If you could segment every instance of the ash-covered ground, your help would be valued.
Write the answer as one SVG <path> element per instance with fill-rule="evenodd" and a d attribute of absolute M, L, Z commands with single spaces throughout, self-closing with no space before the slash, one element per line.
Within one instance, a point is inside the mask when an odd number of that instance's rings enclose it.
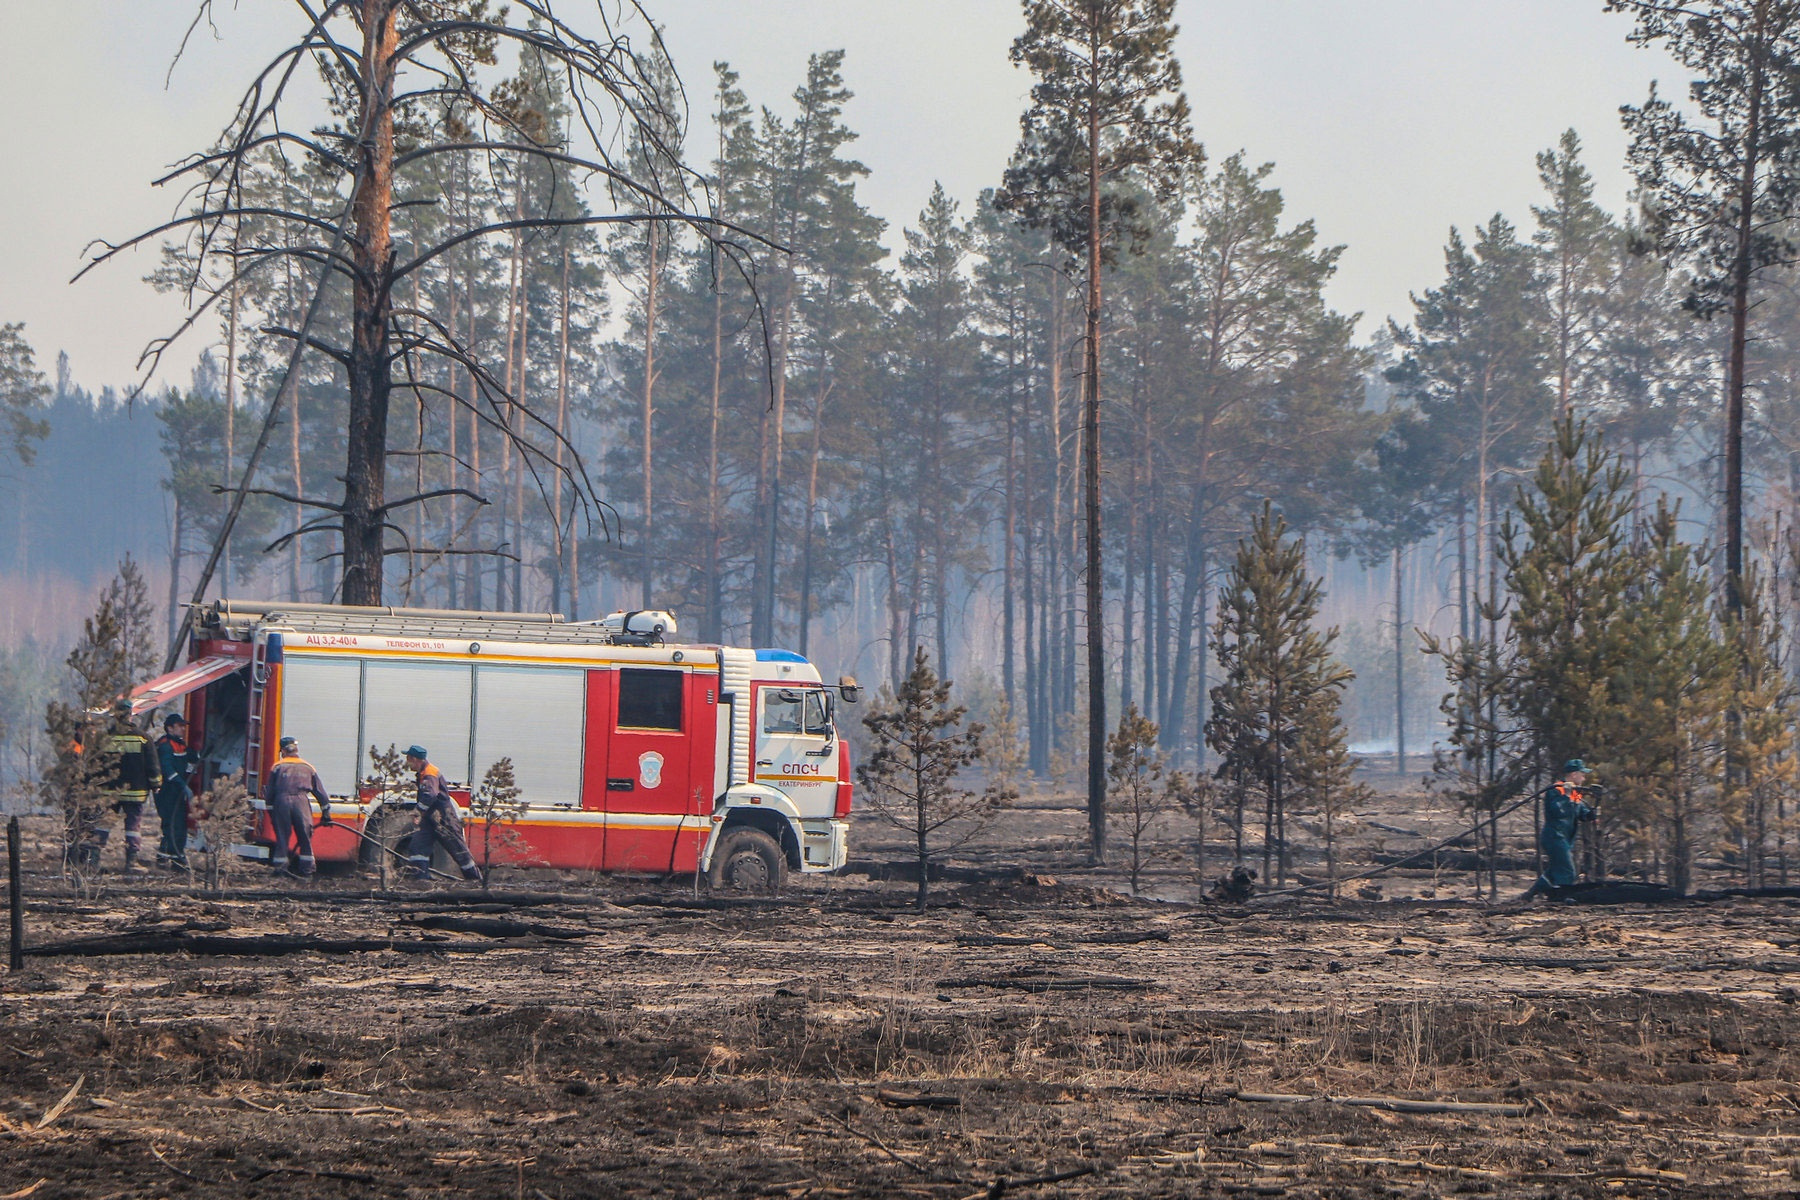
<path fill-rule="evenodd" d="M 1516 903 L 1530 870 L 1502 874 L 1502 904 L 1476 904 L 1472 875 L 1430 866 L 1382 877 L 1383 897 L 1196 904 L 1191 828 L 1171 817 L 1150 849 L 1149 899 L 1127 896 L 1122 875 L 1081 868 L 1082 816 L 1070 802 L 1040 796 L 936 885 L 927 915 L 911 910 L 912 884 L 883 870 L 797 884 L 782 900 L 696 898 L 691 884 L 520 873 L 495 882 L 496 896 L 449 887 L 375 897 L 369 880 L 349 875 L 302 888 L 240 873 L 215 897 L 163 876 L 72 888 L 55 874 L 50 822 L 30 826 L 28 944 L 77 943 L 106 954 L 32 957 L 0 990 L 0 1195 L 64 1199 L 289 1195 L 363 1197 L 1070 1196 L 1787 1195 L 1800 1187 L 1800 904 L 1773 899 L 1602 908 Z M 1345 849 L 1347 872 L 1454 830 L 1455 817 L 1403 796 L 1368 818 L 1421 839 L 1361 824 Z M 859 824 L 858 860 L 879 865 L 904 853 L 896 836 Z M 525 887 L 556 892 L 552 903 L 519 904 Z"/>

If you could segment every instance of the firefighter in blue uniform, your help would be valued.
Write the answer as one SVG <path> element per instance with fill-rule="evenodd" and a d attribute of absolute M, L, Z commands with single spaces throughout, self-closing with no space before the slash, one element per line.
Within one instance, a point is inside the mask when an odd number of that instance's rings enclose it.
<path fill-rule="evenodd" d="M 160 823 L 160 839 L 156 857 L 158 864 L 176 870 L 186 870 L 188 866 L 186 854 L 188 812 L 193 793 L 186 777 L 199 762 L 199 754 L 187 742 L 187 721 L 179 714 L 170 714 L 164 721 L 164 734 L 155 743 L 162 779 L 155 801 Z"/>
<path fill-rule="evenodd" d="M 465 841 L 459 812 L 440 769 L 429 761 L 427 750 L 416 743 L 406 751 L 406 766 L 416 773 L 418 825 L 411 837 L 408 857 L 411 877 L 418 880 L 430 879 L 430 862 L 434 844 L 443 846 L 468 882 L 481 881 L 482 875 Z"/>
<path fill-rule="evenodd" d="M 274 845 L 271 855 L 271 866 L 308 879 L 315 874 L 316 864 L 311 835 L 313 829 L 310 799 L 316 799 L 320 805 L 322 823 L 329 824 L 331 819 L 329 795 L 316 769 L 300 756 L 296 738 L 285 736 L 279 741 L 280 757 L 270 771 L 266 788 L 267 804 L 274 830 Z M 294 867 L 288 865 L 290 839 L 294 844 Z"/>
<path fill-rule="evenodd" d="M 1540 835 L 1540 847 L 1544 860 L 1543 872 L 1533 888 L 1534 892 L 1571 886 L 1578 881 L 1573 852 L 1578 825 L 1598 819 L 1598 810 L 1581 799 L 1586 773 L 1584 761 L 1578 758 L 1567 761 L 1558 779 L 1543 794 L 1543 825 Z"/>

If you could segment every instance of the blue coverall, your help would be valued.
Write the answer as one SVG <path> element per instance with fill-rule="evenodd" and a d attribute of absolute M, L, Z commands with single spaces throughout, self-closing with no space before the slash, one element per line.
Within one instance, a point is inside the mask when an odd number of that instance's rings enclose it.
<path fill-rule="evenodd" d="M 1540 883 L 1555 887 L 1570 887 L 1578 880 L 1573 855 L 1573 847 L 1578 823 L 1596 820 L 1597 810 L 1579 799 L 1579 791 L 1572 785 L 1559 781 L 1544 792 L 1544 823 L 1540 836 L 1540 846 L 1545 860 Z"/>
<path fill-rule="evenodd" d="M 481 873 L 465 841 L 458 809 L 439 768 L 427 761 L 419 770 L 417 776 L 417 801 L 419 823 L 409 842 L 409 861 L 412 878 L 430 879 L 430 860 L 434 844 L 441 844 L 460 870 L 465 880 L 476 881 L 481 880 Z"/>

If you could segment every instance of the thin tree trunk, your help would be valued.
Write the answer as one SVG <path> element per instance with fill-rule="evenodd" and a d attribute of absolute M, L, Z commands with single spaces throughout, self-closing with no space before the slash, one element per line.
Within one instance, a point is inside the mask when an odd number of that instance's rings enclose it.
<path fill-rule="evenodd" d="M 481 427 L 477 409 L 486 386 L 471 374 L 471 392 L 468 416 L 471 483 L 474 491 L 485 492 L 481 453 Z M 468 349 L 472 357 L 478 355 L 477 342 L 478 331 L 474 265 L 471 257 L 465 273 L 468 331 Z M 470 554 L 468 558 L 466 600 L 472 609 L 483 609 L 482 558 L 481 554 Z M 472 526 L 478 542 L 485 523 L 478 515 Z"/>
<path fill-rule="evenodd" d="M 799 651 L 803 656 L 808 653 L 812 607 L 813 569 L 815 533 L 815 516 L 818 503 L 818 478 L 822 447 L 823 417 L 829 386 L 823 382 L 826 377 L 821 363 L 821 386 L 815 398 L 808 464 L 807 505 L 803 536 L 799 623 Z"/>
<path fill-rule="evenodd" d="M 1732 273 L 1731 326 L 1727 387 L 1724 459 L 1726 524 L 1726 594 L 1728 614 L 1735 620 L 1743 608 L 1742 579 L 1744 564 L 1743 512 L 1743 429 L 1750 294 L 1753 273 L 1752 242 L 1756 218 L 1755 205 L 1758 174 L 1762 150 L 1760 142 L 1767 69 L 1763 61 L 1769 0 L 1756 0 L 1750 45 L 1749 98 L 1741 155 L 1742 163 L 1737 200 L 1737 226 Z"/>
<path fill-rule="evenodd" d="M 1016 514 L 1015 484 L 1017 479 L 1015 460 L 1017 382 L 1017 310 L 1009 312 L 1008 373 L 1005 420 L 1004 481 L 1004 542 L 1002 560 L 1002 674 L 1003 691 L 1012 719 L 1017 720 L 1015 685 L 1015 604 Z"/>
<path fill-rule="evenodd" d="M 1024 451 L 1021 457 L 1020 481 L 1024 529 L 1021 560 L 1023 590 L 1025 703 L 1028 740 L 1028 764 L 1033 775 L 1042 775 L 1048 766 L 1048 750 L 1040 728 L 1042 704 L 1040 685 L 1043 657 L 1037 644 L 1037 593 L 1034 549 L 1036 529 L 1032 464 L 1030 405 L 1026 404 L 1022 413 L 1021 439 Z"/>
<path fill-rule="evenodd" d="M 1457 593 L 1460 637 L 1466 645 L 1471 639 L 1470 620 L 1468 558 L 1467 549 L 1467 502 L 1465 497 L 1458 505 L 1457 524 Z"/>
<path fill-rule="evenodd" d="M 228 307 L 224 450 L 224 481 L 229 489 L 236 478 L 234 461 L 235 439 L 235 416 L 237 405 L 237 351 L 240 289 L 234 283 L 229 290 Z M 220 561 L 220 596 L 228 599 L 235 590 L 234 566 L 228 545 Z M 220 493 L 227 520 L 234 497 L 231 491 Z M 234 254 L 233 263 L 235 269 L 236 259 Z"/>
<path fill-rule="evenodd" d="M 642 435 L 641 462 L 642 480 L 640 592 L 640 608 L 649 609 L 652 603 L 653 583 L 652 525 L 653 519 L 653 393 L 655 374 L 654 342 L 656 329 L 659 273 L 657 259 L 660 246 L 659 222 L 653 221 L 648 225 L 644 347 L 644 370 L 641 410 Z"/>
<path fill-rule="evenodd" d="M 1396 771 L 1402 778 L 1407 774 L 1405 731 L 1405 704 L 1404 673 L 1405 665 L 1404 642 L 1403 548 L 1396 544 L 1393 551 L 1393 572 L 1395 629 L 1394 650 L 1396 742 Z"/>
<path fill-rule="evenodd" d="M 562 249 L 561 278 L 560 282 L 561 306 L 559 325 L 556 437 L 554 452 L 555 471 L 553 485 L 552 519 L 561 527 L 563 520 L 562 498 L 565 443 L 567 437 L 570 295 L 569 277 L 570 253 L 566 240 Z M 568 542 L 576 534 L 574 497 L 572 497 L 567 526 L 559 529 L 556 548 L 556 566 L 551 609 L 556 610 L 561 607 L 565 582 L 568 583 L 571 617 L 578 606 L 574 599 L 579 584 L 567 574 Z"/>
<path fill-rule="evenodd" d="M 446 403 L 447 423 L 446 435 L 448 487 L 460 487 L 460 466 L 458 448 L 458 432 L 461 415 L 461 369 L 454 359 L 449 364 Z M 456 519 L 455 496 L 444 498 L 443 546 L 447 549 L 446 578 L 447 606 L 453 610 L 459 606 L 459 579 L 456 555 Z M 447 328 L 455 332 L 458 320 L 458 294 L 452 265 L 446 281 Z M 454 192 L 449 203 L 454 207 Z"/>
<path fill-rule="evenodd" d="M 501 459 L 499 469 L 502 504 L 498 519 L 499 531 L 498 543 L 504 544 L 509 539 L 511 495 L 509 486 L 514 455 L 513 436 L 513 415 L 517 407 L 518 321 L 521 263 L 520 234 L 514 232 L 509 265 L 504 376 L 507 404 L 500 442 Z M 497 611 L 517 610 L 517 602 L 509 602 L 505 558 L 496 558 L 495 607 Z M 523 209 L 522 183 L 515 204 L 515 219 L 520 219 Z"/>
<path fill-rule="evenodd" d="M 511 512 L 512 520 L 512 603 L 515 610 L 524 611 L 527 607 L 523 594 L 523 572 L 526 555 L 524 520 L 524 480 L 526 472 L 526 438 L 525 401 L 528 387 L 530 303 L 526 263 L 521 260 L 519 341 L 517 385 L 514 402 L 509 408 L 509 425 L 516 445 L 513 451 Z"/>
<path fill-rule="evenodd" d="M 1100 38 L 1090 37 L 1088 128 L 1088 260 L 1083 464 L 1086 493 L 1086 607 L 1088 663 L 1088 803 L 1091 850 L 1096 863 L 1106 862 L 1105 740 L 1106 730 L 1104 627 L 1100 489 L 1101 477 L 1099 430 L 1102 301 L 1100 172 L 1101 132 L 1098 102 L 1100 71 Z"/>
<path fill-rule="evenodd" d="M 183 550 L 184 522 L 184 508 L 179 492 L 173 492 L 172 532 L 170 556 L 170 575 L 168 604 L 169 624 L 169 639 L 173 639 L 178 626 L 181 601 L 180 579 L 182 562 L 185 556 Z"/>
<path fill-rule="evenodd" d="M 722 314 L 723 300 L 722 277 L 719 270 L 718 248 L 715 243 L 711 249 L 713 297 L 711 383 L 709 410 L 707 486 L 707 525 L 708 533 L 705 564 L 706 586 L 706 619 L 702 629 L 702 640 L 719 641 L 723 638 L 722 589 L 720 575 L 719 439 L 722 369 Z"/>

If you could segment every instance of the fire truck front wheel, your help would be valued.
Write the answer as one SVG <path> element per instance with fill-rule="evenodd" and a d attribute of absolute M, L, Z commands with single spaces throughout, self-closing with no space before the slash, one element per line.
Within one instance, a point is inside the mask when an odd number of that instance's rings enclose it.
<path fill-rule="evenodd" d="M 758 828 L 743 826 L 725 832 L 715 850 L 707 874 L 709 886 L 714 890 L 774 894 L 779 892 L 787 880 L 788 864 L 781 848 L 769 834 Z"/>

